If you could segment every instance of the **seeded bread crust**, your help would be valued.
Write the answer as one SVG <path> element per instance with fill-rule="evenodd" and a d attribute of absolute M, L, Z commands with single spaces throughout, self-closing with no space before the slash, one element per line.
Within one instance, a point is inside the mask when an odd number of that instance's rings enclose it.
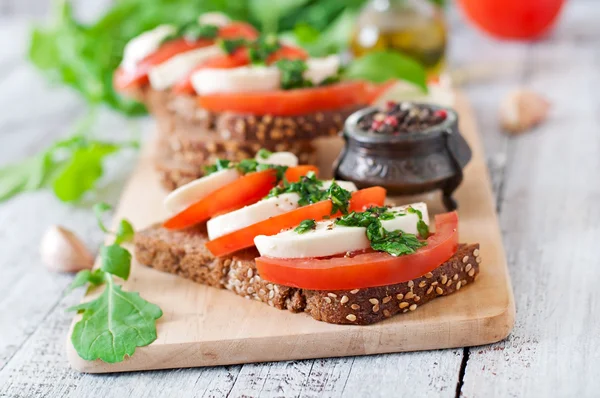
<path fill-rule="evenodd" d="M 387 286 L 362 289 L 331 291 L 305 290 L 274 284 L 261 278 L 257 271 L 254 259 L 259 255 L 255 248 L 244 250 L 227 257 L 215 258 L 205 247 L 207 236 L 205 226 L 200 226 L 181 231 L 168 231 L 156 225 L 135 234 L 135 254 L 138 262 L 162 271 L 173 273 L 196 282 L 231 291 L 246 298 L 266 303 L 275 308 L 309 313 L 314 319 L 330 323 L 367 325 L 386 319 L 394 315 L 415 310 L 432 299 L 454 293 L 474 281 L 478 274 L 481 260 L 478 244 L 461 245 L 453 257 L 433 271 L 411 281 Z"/>
<path fill-rule="evenodd" d="M 156 117 L 161 131 L 166 134 L 199 135 L 211 140 L 247 142 L 255 143 L 261 147 L 294 140 L 311 140 L 318 137 L 333 136 L 339 133 L 347 117 L 361 107 L 355 106 L 349 107 L 341 110 L 317 112 L 299 116 L 282 116 L 264 115 L 258 116 L 228 112 L 215 113 L 204 110 L 197 105 L 197 97 L 189 95 L 179 95 L 166 91 L 157 91 L 147 87 L 139 92 L 142 100 Z"/>

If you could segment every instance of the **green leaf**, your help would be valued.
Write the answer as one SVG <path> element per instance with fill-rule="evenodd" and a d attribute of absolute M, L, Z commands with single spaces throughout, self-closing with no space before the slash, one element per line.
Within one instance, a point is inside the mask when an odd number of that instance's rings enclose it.
<path fill-rule="evenodd" d="M 427 92 L 426 73 L 423 67 L 416 61 L 409 57 L 396 52 L 388 51 L 378 51 L 369 53 L 355 60 L 348 65 L 343 76 L 348 79 L 363 79 L 378 83 L 382 83 L 389 80 L 396 79 L 400 79 L 414 84 Z"/>
<path fill-rule="evenodd" d="M 67 202 L 72 202 L 80 199 L 88 191 L 95 187 L 96 183 L 103 174 L 103 162 L 105 157 L 113 153 L 119 149 L 119 145 L 97 142 L 92 142 L 89 146 L 81 147 L 75 150 L 72 157 L 54 181 L 53 188 L 55 195 L 61 200 Z"/>
<path fill-rule="evenodd" d="M 104 273 L 101 269 L 97 269 L 93 271 L 89 270 L 83 270 L 78 272 L 67 290 L 67 294 L 68 293 L 75 289 L 83 286 L 89 283 L 93 285 L 97 286 L 101 285 L 104 281 Z"/>
<path fill-rule="evenodd" d="M 130 222 L 124 219 L 122 219 L 117 227 L 115 244 L 120 244 L 131 241 L 134 237 L 135 233 L 134 229 Z"/>
<path fill-rule="evenodd" d="M 47 154 L 44 153 L 28 158 L 18 163 L 7 165 L 0 169 L 0 202 L 8 199 L 22 192 L 35 190 L 41 187 L 45 180 L 49 169 L 49 159 Z"/>
<path fill-rule="evenodd" d="M 265 160 L 269 158 L 269 157 L 274 153 L 264 148 L 260 148 L 256 155 L 260 158 Z"/>
<path fill-rule="evenodd" d="M 307 232 L 316 228 L 316 221 L 313 219 L 306 219 L 301 222 L 294 230 L 295 232 L 299 234 L 303 234 Z"/>
<path fill-rule="evenodd" d="M 300 9 L 305 5 L 311 1 L 309 0 L 279 0 L 275 1 L 271 0 L 249 0 L 248 4 L 251 14 L 261 25 L 263 33 L 275 33 L 278 29 L 278 21 Z"/>
<path fill-rule="evenodd" d="M 109 204 L 102 202 L 95 204 L 93 208 L 97 222 L 98 225 L 103 232 L 108 233 L 110 233 L 108 229 L 105 225 L 102 220 L 102 217 L 104 213 L 111 210 L 112 208 Z"/>
<path fill-rule="evenodd" d="M 72 308 L 74 310 L 83 311 L 82 319 L 75 324 L 71 338 L 72 343 L 80 357 L 86 360 L 94 360 L 99 359 L 108 363 L 114 363 L 122 361 L 128 356 L 133 355 L 137 347 L 143 347 L 153 342 L 157 338 L 156 322 L 162 315 L 161 309 L 157 306 L 146 301 L 136 293 L 123 291 L 120 286 L 114 285 L 110 277 L 104 292 L 96 299 Z"/>
<path fill-rule="evenodd" d="M 131 253 L 116 243 L 111 245 L 102 247 L 100 252 L 101 260 L 101 269 L 106 272 L 119 277 L 125 280 L 127 280 L 129 276 L 131 267 Z"/>

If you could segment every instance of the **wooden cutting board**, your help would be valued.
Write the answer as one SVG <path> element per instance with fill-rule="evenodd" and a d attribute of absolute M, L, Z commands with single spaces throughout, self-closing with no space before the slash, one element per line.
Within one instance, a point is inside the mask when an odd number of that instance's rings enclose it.
<path fill-rule="evenodd" d="M 68 358 L 73 368 L 83 372 L 95 373 L 206 366 L 271 361 L 362 355 L 480 345 L 499 341 L 508 335 L 514 324 L 514 301 L 484 153 L 469 104 L 458 95 L 456 107 L 460 115 L 462 132 L 473 150 L 473 158 L 465 170 L 465 179 L 456 196 L 460 205 L 460 236 L 462 242 L 480 242 L 483 261 L 478 279 L 453 295 L 437 299 L 413 312 L 399 315 L 377 324 L 366 326 L 336 325 L 315 321 L 307 314 L 295 314 L 242 298 L 227 291 L 204 286 L 134 263 L 130 279 L 123 284 L 126 290 L 137 291 L 147 300 L 160 306 L 164 314 L 157 324 L 158 338 L 151 345 L 137 349 L 134 355 L 121 363 L 107 364 L 100 361 L 85 361 L 79 358 L 68 338 L 67 343 Z M 153 146 L 150 142 L 143 152 L 136 169 L 123 193 L 115 219 L 127 217 L 139 230 L 166 217 L 162 202 L 165 193 L 160 187 L 151 160 Z M 330 170 L 331 161 L 339 151 L 340 141 L 320 142 L 321 171 Z M 431 214 L 443 211 L 438 193 L 409 199 L 422 199 L 428 202 Z"/>

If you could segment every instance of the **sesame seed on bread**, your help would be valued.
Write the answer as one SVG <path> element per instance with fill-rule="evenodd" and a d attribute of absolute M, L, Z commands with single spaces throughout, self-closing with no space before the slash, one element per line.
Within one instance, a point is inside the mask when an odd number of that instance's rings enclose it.
<path fill-rule="evenodd" d="M 259 255 L 255 248 L 247 249 L 226 257 L 215 258 L 206 248 L 207 235 L 205 226 L 199 226 L 181 231 L 170 231 L 156 225 L 135 233 L 135 256 L 140 263 L 165 272 L 173 273 L 196 282 L 231 291 L 241 296 L 263 302 L 275 308 L 310 314 L 314 319 L 330 323 L 363 325 L 375 323 L 395 315 L 410 312 L 433 299 L 454 293 L 474 281 L 478 274 L 481 260 L 478 244 L 461 244 L 454 256 L 433 271 L 411 281 L 386 286 L 348 290 L 318 291 L 293 288 L 272 283 L 261 278 L 256 269 L 254 259 Z"/>

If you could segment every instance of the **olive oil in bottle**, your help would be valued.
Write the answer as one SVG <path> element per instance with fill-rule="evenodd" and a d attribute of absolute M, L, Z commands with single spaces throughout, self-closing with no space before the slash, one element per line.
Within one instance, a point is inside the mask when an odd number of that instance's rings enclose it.
<path fill-rule="evenodd" d="M 365 6 L 358 17 L 351 41 L 351 52 L 357 57 L 369 52 L 377 50 L 396 50 L 413 58 L 421 63 L 426 69 L 430 78 L 436 78 L 444 67 L 447 35 L 442 9 L 431 0 L 371 0 Z"/>

